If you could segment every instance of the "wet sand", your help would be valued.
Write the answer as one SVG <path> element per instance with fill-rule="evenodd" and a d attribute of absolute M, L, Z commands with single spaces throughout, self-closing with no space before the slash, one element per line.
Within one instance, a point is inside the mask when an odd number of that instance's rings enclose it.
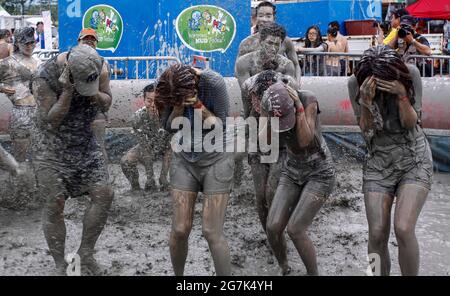
<path fill-rule="evenodd" d="M 114 178 L 115 196 L 109 219 L 96 247 L 96 258 L 107 270 L 107 275 L 172 275 L 168 243 L 172 208 L 169 194 L 157 192 L 138 195 L 127 194 L 128 185 L 118 165 L 112 165 L 110 169 Z M 322 275 L 366 275 L 367 225 L 361 188 L 361 165 L 355 162 L 344 160 L 337 164 L 338 182 L 333 194 L 317 216 L 308 231 L 317 249 L 319 269 Z M 279 275 L 280 271 L 275 259 L 270 253 L 266 237 L 262 230 L 256 213 L 249 167 L 245 165 L 246 170 L 241 187 L 235 189 L 230 199 L 225 226 L 225 232 L 230 245 L 233 275 Z M 33 209 L 11 210 L 0 207 L 0 275 L 52 275 L 54 263 L 48 253 L 42 230 L 40 209 L 35 204 Z M 450 174 L 435 174 L 433 188 L 417 225 L 417 234 L 421 249 L 421 275 L 450 275 Z M 194 225 L 189 242 L 189 251 L 185 275 L 214 275 L 214 267 L 207 244 L 201 233 L 201 195 L 196 205 Z M 76 251 L 80 240 L 83 211 L 87 202 L 85 198 L 67 201 L 65 212 L 68 238 L 66 245 L 67 253 Z M 305 275 L 306 271 L 291 241 L 288 238 L 288 255 L 293 275 Z M 392 275 L 399 275 L 396 239 L 392 230 L 389 244 L 392 263 Z M 0 183 L 5 185 L 6 173 L 0 173 Z M 2 184 L 0 200 L 5 198 L 5 189 Z M 146 180 L 142 176 L 141 185 Z"/>

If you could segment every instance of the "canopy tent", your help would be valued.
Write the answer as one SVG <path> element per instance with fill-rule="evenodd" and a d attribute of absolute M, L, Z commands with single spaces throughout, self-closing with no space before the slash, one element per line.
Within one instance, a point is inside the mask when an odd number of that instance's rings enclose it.
<path fill-rule="evenodd" d="M 410 14 L 418 18 L 441 19 L 450 19 L 450 0 L 420 0 L 406 7 Z"/>
<path fill-rule="evenodd" d="M 10 15 L 0 4 L 0 16 L 10 16 Z"/>

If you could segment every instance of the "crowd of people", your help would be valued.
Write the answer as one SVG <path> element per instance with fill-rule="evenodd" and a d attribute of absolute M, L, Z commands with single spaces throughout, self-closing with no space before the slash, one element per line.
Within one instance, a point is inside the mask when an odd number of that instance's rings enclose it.
<path fill-rule="evenodd" d="M 339 21 L 333 21 L 328 24 L 326 32 L 322 33 L 318 25 L 312 25 L 305 31 L 305 36 L 293 44 L 296 52 L 299 56 L 301 72 L 305 76 L 349 76 L 353 74 L 353 64 L 348 61 L 349 46 L 348 37 L 341 34 L 341 29 Z M 406 9 L 402 8 L 393 11 L 390 16 L 390 24 L 382 24 L 378 22 L 373 22 L 377 32 L 373 39 L 374 44 L 385 45 L 398 51 L 406 63 L 415 63 L 420 70 L 424 77 L 432 77 L 432 67 L 439 68 L 438 61 L 433 64 L 431 59 L 422 58 L 416 61 L 408 58 L 412 55 L 431 56 L 430 42 L 424 36 L 419 33 L 418 23 L 418 19 L 410 15 Z M 261 21 L 275 20 L 276 14 L 276 6 L 269 2 L 261 2 L 255 10 L 254 21 L 252 32 L 256 32 Z M 447 23 L 444 27 L 444 35 L 442 47 L 442 52 L 445 56 L 449 54 L 448 43 Z M 325 53 L 333 53 L 332 56 Z M 439 71 L 434 71 L 434 73 L 439 73 Z"/>
<path fill-rule="evenodd" d="M 102 274 L 102 269 L 94 258 L 95 245 L 106 223 L 114 192 L 107 169 L 107 153 L 101 143 L 104 136 L 104 126 L 95 122 L 106 118 L 114 96 L 110 88 L 108 64 L 95 50 L 98 40 L 95 30 L 85 29 L 80 32 L 77 45 L 40 65 L 30 56 L 36 44 L 33 28 L 25 28 L 15 32 L 13 53 L 0 61 L 0 91 L 6 94 L 13 104 L 10 131 L 13 147 L 12 155 L 0 148 L 0 164 L 14 175 L 21 174 L 21 166 L 31 149 L 33 168 L 40 196 L 44 202 L 43 229 L 50 253 L 54 260 L 57 274 L 66 275 L 64 206 L 66 199 L 89 195 L 90 203 L 85 212 L 81 242 L 78 250 L 83 274 Z M 246 137 L 257 149 L 247 154 L 255 189 L 255 204 L 262 227 L 283 275 L 291 273 L 286 246 L 285 229 L 292 240 L 309 275 L 319 275 L 314 241 L 308 236 L 308 228 L 334 189 L 336 174 L 333 157 L 322 135 L 319 98 L 313 93 L 300 88 L 301 73 L 295 49 L 284 28 L 275 22 L 275 6 L 269 2 L 261 2 L 257 8 L 258 20 L 254 33 L 241 42 L 234 69 L 242 94 L 244 118 L 256 121 L 257 138 Z M 224 232 L 224 223 L 238 159 L 234 150 L 230 151 L 235 139 L 235 127 L 228 124 L 230 97 L 223 77 L 210 69 L 199 69 L 189 65 L 175 64 L 168 67 L 155 82 L 144 88 L 145 107 L 137 111 L 132 121 L 138 144 L 125 153 L 121 161 L 122 169 L 133 191 L 141 190 L 136 164 L 143 163 L 147 176 L 145 190 L 169 190 L 173 206 L 173 216 L 169 242 L 170 256 L 175 275 L 183 275 L 198 194 L 203 192 L 202 231 L 210 249 L 217 275 L 231 275 L 230 252 Z M 386 45 L 377 45 L 365 51 L 347 84 L 354 113 L 367 145 L 367 155 L 363 171 L 363 190 L 369 229 L 368 253 L 378 255 L 380 267 L 374 274 L 387 275 L 391 272 L 388 246 L 392 208 L 395 200 L 394 226 L 399 248 L 399 263 L 403 275 L 417 275 L 419 271 L 419 248 L 415 233 L 416 222 L 430 190 L 432 181 L 432 159 L 429 145 L 421 127 L 422 103 L 422 84 L 418 69 L 405 63 L 398 51 Z M 320 29 L 312 26 L 307 33 L 311 38 L 304 49 L 321 47 L 323 51 L 345 48 L 345 37 L 339 35 L 339 24 L 331 23 L 328 42 L 320 42 Z M 339 58 L 322 61 L 331 72 L 347 72 L 346 65 Z M 262 144 L 279 142 L 277 157 L 270 159 Z M 158 156 L 163 156 L 163 163 L 157 186 L 152 165 Z M 10 52 L 7 46 L 1 45 L 4 52 Z"/>

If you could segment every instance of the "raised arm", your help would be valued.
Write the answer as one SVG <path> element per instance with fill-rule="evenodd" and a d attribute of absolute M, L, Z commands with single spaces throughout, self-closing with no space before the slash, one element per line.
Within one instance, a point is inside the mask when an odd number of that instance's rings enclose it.
<path fill-rule="evenodd" d="M 238 58 L 235 65 L 235 76 L 238 80 L 239 86 L 242 87 L 242 86 L 247 79 L 250 78 L 250 73 L 248 69 L 248 62 L 246 56 L 245 56 Z"/>
<path fill-rule="evenodd" d="M 287 89 L 290 95 L 294 102 L 296 110 L 296 130 L 297 142 L 300 148 L 304 148 L 310 145 L 314 139 L 314 135 L 316 119 L 317 115 L 317 103 L 315 102 L 308 105 L 305 110 L 298 94 L 295 90 L 288 86 Z"/>
<path fill-rule="evenodd" d="M 294 69 L 294 76 L 298 82 L 300 82 L 301 76 L 301 70 L 299 62 L 298 57 L 294 44 L 290 38 L 286 37 L 284 43 L 285 41 L 286 49 L 286 55 L 289 60 L 293 63 Z"/>
<path fill-rule="evenodd" d="M 73 88 L 70 82 L 65 84 L 63 88 L 62 94 L 58 98 L 56 93 L 50 88 L 45 80 L 41 78 L 36 78 L 33 82 L 33 93 L 35 96 L 37 103 L 37 112 L 41 120 L 48 124 L 48 128 L 53 129 L 57 129 L 61 123 L 63 119 L 67 114 L 70 108 L 72 97 L 73 92 Z"/>
<path fill-rule="evenodd" d="M 99 87 L 99 91 L 97 95 L 94 98 L 100 108 L 102 112 L 107 112 L 109 109 L 112 103 L 112 94 L 110 86 L 110 74 L 108 70 L 108 67 L 105 62 L 103 65 L 102 71 L 100 75 Z"/>

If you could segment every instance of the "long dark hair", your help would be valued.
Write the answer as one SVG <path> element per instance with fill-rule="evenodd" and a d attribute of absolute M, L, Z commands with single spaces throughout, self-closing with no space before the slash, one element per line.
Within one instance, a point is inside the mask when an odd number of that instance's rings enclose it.
<path fill-rule="evenodd" d="M 308 28 L 305 34 L 305 47 L 308 48 L 314 48 L 318 47 L 323 43 L 322 38 L 322 37 L 319 26 L 313 25 Z M 317 38 L 315 42 L 311 42 L 308 37 L 308 34 L 311 29 L 315 29 L 317 32 Z"/>
<path fill-rule="evenodd" d="M 176 106 L 183 104 L 184 100 L 195 94 L 198 87 L 199 77 L 196 75 L 194 70 L 190 66 L 181 64 L 174 64 L 165 70 L 160 77 L 156 86 L 155 93 L 155 102 L 163 105 Z"/>
<path fill-rule="evenodd" d="M 381 45 L 365 50 L 363 56 L 356 67 L 355 75 L 359 86 L 361 86 L 366 78 L 372 75 L 381 79 L 391 81 L 397 80 L 404 85 L 405 89 L 412 100 L 414 96 L 414 89 L 411 75 L 406 65 L 402 60 L 400 55 L 394 50 L 389 47 Z"/>

